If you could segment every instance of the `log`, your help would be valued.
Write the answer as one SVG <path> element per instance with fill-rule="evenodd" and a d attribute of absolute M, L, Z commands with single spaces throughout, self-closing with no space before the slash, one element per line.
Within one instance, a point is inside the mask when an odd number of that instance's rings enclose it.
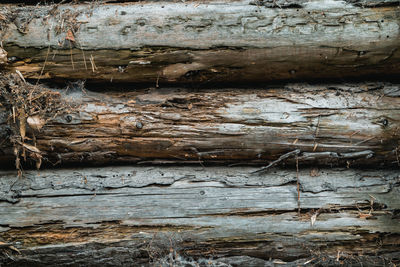
<path fill-rule="evenodd" d="M 221 0 L 206 2 L 165 2 L 149 1 L 101 5 L 94 3 L 74 5 L 26 6 L 0 5 L 1 42 L 8 55 L 7 70 L 19 70 L 26 78 L 43 79 L 85 79 L 92 82 L 128 82 L 157 84 L 168 83 L 189 83 L 204 85 L 211 83 L 228 83 L 265 82 L 274 80 L 335 79 L 378 76 L 395 77 L 400 73 L 400 10 L 398 1 L 360 1 L 356 0 L 304 1 L 274 0 L 249 2 Z"/>
<path fill-rule="evenodd" d="M 0 246 L 0 262 L 1 266 L 63 265 L 118 265 L 145 266 L 151 262 L 167 262 L 166 266 L 183 259 L 197 258 L 234 264 L 240 262 L 248 266 L 264 266 L 268 263 L 292 262 L 290 266 L 302 265 L 308 261 L 325 266 L 350 263 L 377 266 L 398 262 L 400 258 L 400 226 L 399 222 L 400 200 L 400 176 L 398 170 L 310 169 L 301 168 L 298 174 L 293 170 L 278 170 L 257 176 L 249 175 L 257 168 L 249 167 L 173 167 L 114 167 L 28 171 L 23 179 L 17 177 L 14 171 L 0 171 L 0 190 Z M 296 175 L 300 185 L 300 214 L 297 213 L 297 202 Z"/>
<path fill-rule="evenodd" d="M 250 4 L 255 4 L 259 6 L 286 8 L 301 7 L 306 3 L 310 1 L 306 0 L 264 0 L 262 1 L 254 2 L 250 2 Z M 141 4 L 151 2 L 160 2 L 164 3 L 173 2 L 178 2 L 180 1 L 168 0 L 161 1 L 159 0 L 146 0 L 142 1 L 134 0 L 100 0 L 102 1 L 94 0 L 55 0 L 50 3 L 55 3 L 59 5 L 67 3 L 74 3 L 74 4 L 82 2 L 85 3 L 93 2 L 102 3 L 119 3 L 140 2 Z M 399 5 L 400 1 L 398 0 L 345 0 L 344 2 L 355 5 L 355 6 L 368 7 L 395 6 Z M 50 4 L 45 0 L 3 0 L 2 3 L 11 4 L 16 4 L 14 3 L 29 5 L 39 5 L 41 4 L 46 5 Z M 207 3 L 220 2 L 217 0 L 208 0 Z M 190 1 L 184 1 L 187 2 L 200 2 L 195 0 Z M 236 1 L 231 0 L 232 3 Z"/>
<path fill-rule="evenodd" d="M 40 150 L 44 162 L 55 164 L 75 164 L 150 163 L 173 163 L 265 164 L 276 159 L 289 152 L 298 150 L 297 159 L 302 165 L 313 164 L 332 166 L 399 166 L 400 142 L 400 86 L 384 83 L 359 83 L 346 85 L 342 84 L 321 85 L 291 84 L 278 87 L 267 87 L 260 89 L 203 89 L 193 90 L 181 88 L 147 89 L 125 92 L 94 92 L 72 87 L 66 90 L 47 89 L 59 95 L 60 109 L 49 115 L 45 125 L 40 130 L 29 127 L 29 119 L 36 117 L 27 113 L 28 119 L 25 143 Z M 0 135 L 5 140 L 10 140 L 10 125 L 16 117 L 11 108 L 6 110 L 3 105 L 0 121 Z M 3 141 L 0 145 L 0 163 L 13 164 L 15 155 L 11 141 Z M 294 154 L 278 163 L 294 164 L 296 158 Z M 34 149 L 25 146 L 29 151 Z"/>

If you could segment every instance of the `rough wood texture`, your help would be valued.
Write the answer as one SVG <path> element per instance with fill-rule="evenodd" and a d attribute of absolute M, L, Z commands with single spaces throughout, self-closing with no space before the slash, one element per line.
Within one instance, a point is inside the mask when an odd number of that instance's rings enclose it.
<path fill-rule="evenodd" d="M 1 241 L 13 246 L 21 253 L 3 247 L 0 262 L 16 266 L 36 264 L 46 265 L 89 264 L 123 265 L 145 263 L 169 253 L 171 248 L 183 256 L 197 256 L 219 258 L 240 255 L 245 262 L 253 261 L 256 266 L 264 266 L 269 260 L 297 261 L 295 265 L 312 259 L 313 263 L 338 264 L 335 259 L 361 261 L 364 256 L 384 256 L 387 261 L 398 262 L 400 255 L 400 226 L 398 217 L 400 208 L 400 178 L 398 170 L 368 171 L 341 169 L 318 170 L 301 169 L 299 173 L 301 216 L 297 215 L 296 171 L 280 170 L 258 176 L 248 175 L 256 168 L 204 168 L 200 167 L 116 167 L 112 168 L 30 171 L 23 179 L 16 177 L 15 171 L 0 173 L 0 195 Z M 381 258 L 375 265 L 371 261 L 364 266 L 383 266 Z M 318 211 L 316 222 L 311 226 L 311 216 Z"/>
<path fill-rule="evenodd" d="M 102 3 L 119 3 L 140 2 L 141 4 L 146 3 L 156 2 L 161 3 L 177 3 L 181 2 L 188 3 L 192 2 L 197 3 L 206 3 L 221 2 L 218 0 L 205 0 L 201 1 L 195 0 L 189 0 L 185 1 L 177 0 L 162 0 L 164 1 L 156 0 L 92 0 L 54 0 L 50 2 L 53 3 L 61 4 L 70 3 L 78 3 L 82 2 L 87 3 L 93 2 Z M 302 7 L 310 0 L 264 0 L 260 1 L 249 2 L 251 4 L 255 4 L 261 6 L 271 7 L 288 8 L 293 8 Z M 367 7 L 386 6 L 390 6 L 399 5 L 400 1 L 398 0 L 343 0 L 343 2 L 351 4 L 358 6 Z M 46 0 L 3 0 L 2 3 L 18 3 L 30 5 L 35 4 L 33 5 L 42 4 L 47 5 L 49 2 Z M 230 3 L 236 2 L 238 0 L 229 0 Z"/>
<path fill-rule="evenodd" d="M 252 163 L 265 164 L 271 160 L 275 160 L 287 152 L 300 149 L 299 162 L 304 163 L 352 166 L 375 164 L 399 166 L 400 114 L 399 85 L 370 83 L 370 84 L 336 85 L 320 85 L 290 84 L 285 87 L 257 89 L 201 89 L 197 90 L 173 89 L 158 89 L 140 90 L 133 92 L 95 93 L 72 88 L 61 92 L 62 101 L 67 108 L 58 116 L 50 120 L 39 132 L 35 132 L 37 146 L 43 153 L 44 159 L 54 163 L 67 163 L 104 164 L 128 162 L 164 161 L 169 162 L 192 163 L 210 162 L 219 163 Z M 13 149 L 6 141 L 2 146 L 0 160 L 3 164 L 13 162 Z M 9 133 L 6 119 L 12 119 L 12 114 L 3 110 L 0 122 L 0 135 L 6 139 Z M 28 136 L 32 137 L 32 130 L 28 130 Z M 293 163 L 294 157 L 287 160 Z"/>
<path fill-rule="evenodd" d="M 9 57 L 8 69 L 21 71 L 25 77 L 34 78 L 86 79 L 90 81 L 113 81 L 151 83 L 261 82 L 265 81 L 291 79 L 342 78 L 375 75 L 395 75 L 400 73 L 400 41 L 399 34 L 400 10 L 395 1 L 386 7 L 363 8 L 356 5 L 384 4 L 389 1 L 333 1 L 265 1 L 259 3 L 246 1 L 178 2 L 143 2 L 124 4 L 92 5 L 63 5 L 59 6 L 21 7 L 6 5 L 0 7 L 2 31 L 1 39 Z"/>

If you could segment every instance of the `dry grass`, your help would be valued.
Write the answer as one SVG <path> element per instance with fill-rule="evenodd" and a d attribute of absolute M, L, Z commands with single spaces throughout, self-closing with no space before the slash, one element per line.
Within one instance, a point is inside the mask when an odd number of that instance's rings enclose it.
<path fill-rule="evenodd" d="M 42 162 L 43 153 L 37 147 L 35 133 L 38 133 L 47 122 L 50 119 L 58 115 L 62 109 L 62 105 L 60 99 L 60 94 L 45 87 L 40 85 L 33 85 L 25 81 L 22 75 L 18 73 L 12 73 L 2 74 L 0 80 L 0 108 L 6 113 L 7 121 L 9 128 L 9 132 L 6 138 L 0 143 L 0 147 L 4 145 L 6 146 L 11 144 L 14 148 L 15 160 L 15 166 L 20 177 L 22 174 L 22 161 L 34 160 L 38 169 Z"/>

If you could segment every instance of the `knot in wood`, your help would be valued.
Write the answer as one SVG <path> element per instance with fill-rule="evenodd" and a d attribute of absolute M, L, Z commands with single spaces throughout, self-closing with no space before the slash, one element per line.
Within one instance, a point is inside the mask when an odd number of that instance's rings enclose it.
<path fill-rule="evenodd" d="M 136 122 L 136 128 L 138 129 L 142 129 L 143 128 L 143 124 L 140 122 Z"/>

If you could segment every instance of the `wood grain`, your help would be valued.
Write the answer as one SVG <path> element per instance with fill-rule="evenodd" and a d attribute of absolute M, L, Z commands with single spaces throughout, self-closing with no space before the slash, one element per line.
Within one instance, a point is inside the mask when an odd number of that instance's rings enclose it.
<path fill-rule="evenodd" d="M 8 250 L 8 254 L 0 255 L 0 263 L 12 266 L 23 264 L 50 264 L 67 265 L 104 264 L 108 265 L 147 264 L 174 251 L 185 257 L 221 258 L 224 262 L 235 261 L 231 257 L 240 255 L 245 262 L 259 262 L 253 266 L 263 266 L 269 261 L 277 260 L 293 262 L 292 267 L 311 259 L 325 265 L 336 264 L 337 257 L 343 261 L 355 259 L 370 265 L 379 260 L 380 264 L 399 257 L 400 226 L 398 216 L 399 208 L 400 178 L 398 170 L 375 171 L 340 169 L 300 169 L 299 178 L 301 191 L 300 202 L 302 212 L 299 218 L 297 211 L 296 170 L 278 170 L 257 176 L 249 174 L 256 168 L 186 167 L 169 167 L 119 167 L 30 171 L 21 179 L 17 177 L 15 171 L 0 172 L 0 196 L 1 240 L 19 250 L 21 254 Z M 311 226 L 310 217 L 318 211 L 317 221 Z"/>
<path fill-rule="evenodd" d="M 323 85 L 289 84 L 284 87 L 266 87 L 262 89 L 200 89 L 195 91 L 181 88 L 139 90 L 132 92 L 96 93 L 77 88 L 60 91 L 61 102 L 65 104 L 56 117 L 52 117 L 41 130 L 27 129 L 27 136 L 32 138 L 35 133 L 37 148 L 43 152 L 44 162 L 63 164 L 75 163 L 94 164 L 162 162 L 179 163 L 221 163 L 264 164 L 298 148 L 301 152 L 298 159 L 301 163 L 334 166 L 358 166 L 374 164 L 378 166 L 398 166 L 400 132 L 399 127 L 400 110 L 399 85 L 364 83 L 344 85 Z M 14 155 L 11 143 L 3 142 L 0 162 L 12 164 Z M 7 121 L 13 119 L 11 111 L 2 112 L 0 133 L 6 140 L 9 133 Z M 294 156 L 282 163 L 293 164 Z"/>
<path fill-rule="evenodd" d="M 212 1 L 208 2 L 141 2 L 100 5 L 96 4 L 25 7 L 10 5 L 0 6 L 0 11 L 3 16 L 1 39 L 10 59 L 6 68 L 10 70 L 19 70 L 26 78 L 59 79 L 84 79 L 95 82 L 171 83 L 187 83 L 204 84 L 211 83 L 264 82 L 276 80 L 337 79 L 385 75 L 394 77 L 399 74 L 400 64 L 399 35 L 400 9 L 396 4 L 384 7 L 359 7 L 356 3 L 370 3 L 374 1 L 285 1 L 264 1 L 261 5 L 244 1 Z M 287 4 L 288 8 L 271 7 L 268 3 L 281 6 Z M 290 8 L 292 2 L 298 7 Z"/>

